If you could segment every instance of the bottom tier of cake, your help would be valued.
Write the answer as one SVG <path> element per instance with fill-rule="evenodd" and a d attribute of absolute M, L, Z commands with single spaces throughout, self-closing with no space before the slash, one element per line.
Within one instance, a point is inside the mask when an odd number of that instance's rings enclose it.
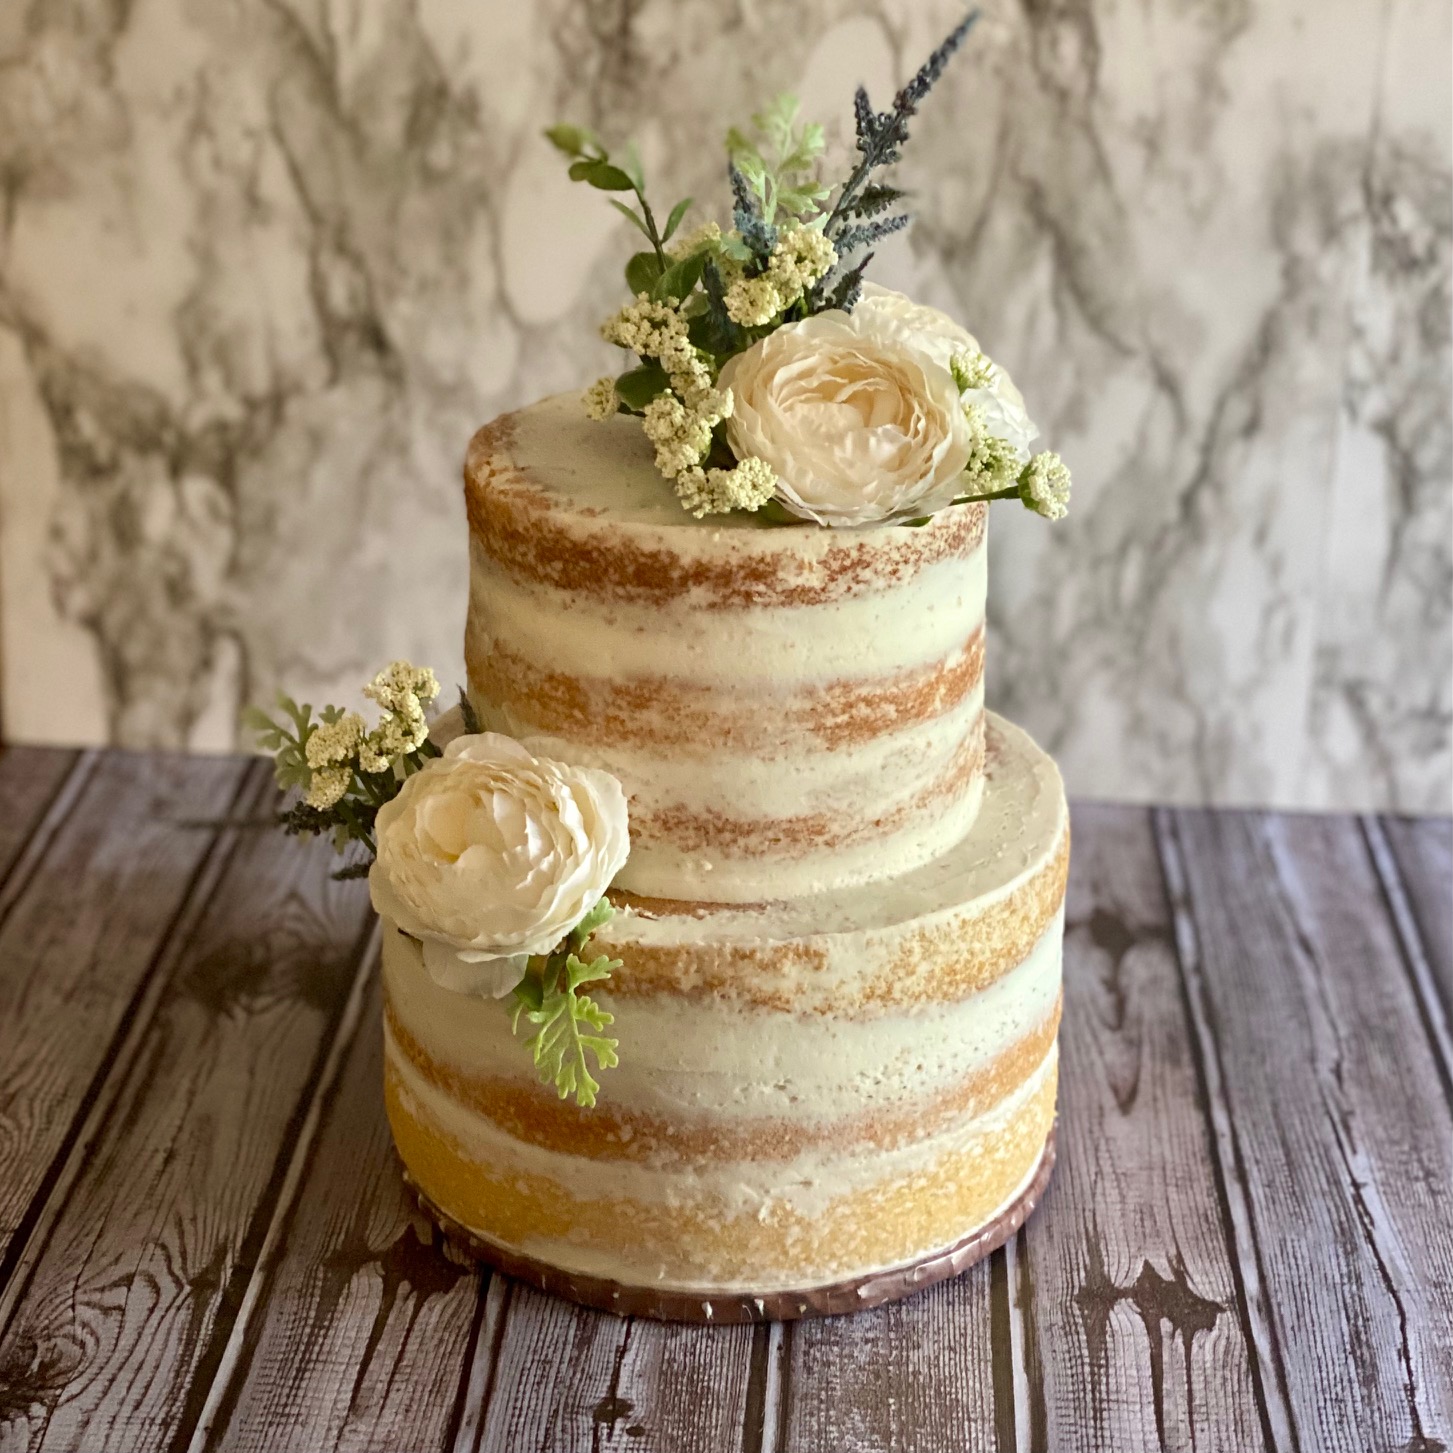
<path fill-rule="evenodd" d="M 806 1312 L 868 1304 L 863 1286 L 898 1295 L 961 1267 L 995 1243 L 1043 1188 L 1054 1112 L 1068 816 L 1055 767 L 1020 730 L 989 718 L 984 802 L 972 832 L 946 856 L 905 876 L 844 894 L 745 906 L 630 900 L 598 941 L 623 963 L 600 998 L 615 1014 L 621 1065 L 604 1073 L 597 1107 L 582 1111 L 536 1082 L 502 1004 L 451 994 L 428 978 L 417 946 L 385 922 L 386 1101 L 393 1134 L 411 1180 L 447 1227 L 504 1268 L 560 1272 L 555 1289 L 634 1312 L 701 1317 Z"/>

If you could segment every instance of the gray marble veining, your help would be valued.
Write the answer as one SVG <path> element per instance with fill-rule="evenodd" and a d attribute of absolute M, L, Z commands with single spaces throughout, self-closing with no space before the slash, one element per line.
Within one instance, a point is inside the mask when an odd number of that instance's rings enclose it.
<path fill-rule="evenodd" d="M 39 0 L 0 11 L 0 596 L 5 727 L 11 737 L 219 747 L 233 743 L 237 706 L 283 685 L 316 698 L 347 696 L 374 665 L 402 653 L 457 673 L 466 576 L 458 462 L 472 427 L 519 401 L 588 382 L 612 361 L 593 324 L 617 302 L 626 228 L 596 195 L 568 183 L 538 128 L 562 116 L 638 140 L 662 194 L 689 192 L 723 210 L 719 135 L 773 89 L 792 88 L 842 136 L 853 83 L 885 96 L 955 18 L 948 0 L 547 0 L 531 5 L 440 0 L 139 0 L 126 7 Z M 960 316 L 1013 372 L 1078 483 L 1071 518 L 1055 528 L 1002 506 L 993 521 L 991 700 L 1056 751 L 1073 791 L 1094 796 L 1447 811 L 1453 774 L 1453 447 L 1450 268 L 1453 264 L 1453 89 L 1447 0 L 1203 0 L 1189 4 L 997 3 L 922 115 L 903 173 L 919 194 L 915 229 L 883 250 L 876 275 Z"/>

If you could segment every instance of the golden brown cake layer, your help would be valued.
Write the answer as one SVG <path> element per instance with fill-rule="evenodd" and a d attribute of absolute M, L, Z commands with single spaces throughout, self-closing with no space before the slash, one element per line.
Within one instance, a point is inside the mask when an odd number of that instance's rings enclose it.
<path fill-rule="evenodd" d="M 983 797 L 985 506 L 950 508 L 921 528 L 768 527 L 749 514 L 693 519 L 653 467 L 650 445 L 632 420 L 589 421 L 574 397 L 560 397 L 494 421 L 471 444 L 464 475 L 471 533 L 471 589 L 465 652 L 470 697 L 486 727 L 538 741 L 548 756 L 606 768 L 623 781 L 631 801 L 632 855 L 620 879 L 624 890 L 656 897 L 732 903 L 809 895 L 897 877 L 940 855 L 969 830 Z"/>
<path fill-rule="evenodd" d="M 390 1060 L 385 1077 L 386 1104 L 396 1144 L 418 1186 L 454 1219 L 495 1242 L 562 1267 L 644 1285 L 758 1289 L 808 1285 L 902 1263 L 952 1243 L 1009 1204 L 1036 1167 L 1055 1113 L 1056 1065 L 1052 1054 L 1022 1091 L 989 1115 L 955 1128 L 925 1155 L 919 1145 L 899 1161 L 886 1154 L 818 1159 L 797 1193 L 766 1196 L 748 1178 L 722 1173 L 670 1180 L 632 1165 L 613 1175 L 598 1163 L 585 1175 L 578 1159 L 540 1150 L 512 1156 L 515 1144 L 460 1132 L 437 1116 Z"/>

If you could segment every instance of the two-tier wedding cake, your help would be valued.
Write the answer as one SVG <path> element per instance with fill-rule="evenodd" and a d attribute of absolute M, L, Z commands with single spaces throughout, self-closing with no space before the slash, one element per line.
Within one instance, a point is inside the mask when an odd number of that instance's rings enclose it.
<path fill-rule="evenodd" d="M 1056 768 L 1023 732 L 984 708 L 988 501 L 1014 497 L 1043 515 L 1062 515 L 1069 479 L 1057 456 L 1029 452 L 1036 433 L 1008 376 L 949 318 L 863 280 L 864 249 L 902 223 L 876 168 L 896 160 L 910 118 L 968 28 L 957 30 L 882 114 L 858 93 L 858 166 L 836 191 L 815 177 L 822 135 L 778 102 L 729 139 L 734 225 L 679 232 L 685 203 L 658 226 L 636 165 L 574 126 L 551 131 L 578 180 L 637 200 L 631 216 L 651 246 L 626 267 L 633 298 L 602 330 L 639 361 L 621 375 L 500 417 L 473 437 L 464 468 L 471 568 L 464 700 L 435 722 L 433 673 L 396 662 L 367 688 L 382 718 L 286 706 L 282 722 L 259 719 L 285 784 L 303 789 L 289 825 L 362 845 L 383 933 L 387 1113 L 406 1172 L 427 1210 L 471 1253 L 550 1289 L 615 1310 L 722 1321 L 852 1310 L 955 1273 L 1010 1233 L 1039 1197 L 1052 1163 L 1068 813 Z"/>

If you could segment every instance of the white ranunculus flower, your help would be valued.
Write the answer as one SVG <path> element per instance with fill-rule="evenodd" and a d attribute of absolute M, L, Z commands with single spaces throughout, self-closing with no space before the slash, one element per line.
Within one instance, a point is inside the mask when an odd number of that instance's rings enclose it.
<path fill-rule="evenodd" d="M 982 352 L 975 337 L 941 310 L 915 302 L 902 293 L 865 281 L 853 316 L 867 312 L 883 329 L 895 329 L 947 368 L 955 356 Z M 1030 458 L 1030 445 L 1040 432 L 1028 416 L 1023 398 L 1007 372 L 995 363 L 988 388 L 970 389 L 962 397 L 980 409 L 989 432 L 1011 444 L 1022 464 Z"/>
<path fill-rule="evenodd" d="M 795 513 L 826 525 L 848 527 L 933 511 L 952 499 L 970 451 L 971 435 L 949 367 L 916 343 L 910 330 L 876 310 L 858 308 L 852 315 L 833 309 L 781 327 L 725 363 L 718 386 L 731 390 L 736 404 L 726 429 L 735 456 L 764 458 L 778 478 L 778 497 Z"/>
<path fill-rule="evenodd" d="M 903 338 L 929 354 L 946 370 L 955 355 L 980 352 L 979 344 L 973 335 L 941 310 L 916 302 L 904 294 L 864 280 L 854 316 L 872 318 L 881 328 L 897 330 Z"/>
<path fill-rule="evenodd" d="M 629 847 L 626 798 L 618 779 L 603 771 L 535 757 L 520 741 L 495 733 L 460 736 L 403 783 L 397 796 L 378 810 L 375 831 L 377 857 L 369 876 L 371 897 L 377 912 L 423 943 L 424 964 L 435 982 L 454 991 L 497 997 L 508 994 L 523 974 L 527 956 L 548 953 L 596 904 L 627 859 Z"/>

